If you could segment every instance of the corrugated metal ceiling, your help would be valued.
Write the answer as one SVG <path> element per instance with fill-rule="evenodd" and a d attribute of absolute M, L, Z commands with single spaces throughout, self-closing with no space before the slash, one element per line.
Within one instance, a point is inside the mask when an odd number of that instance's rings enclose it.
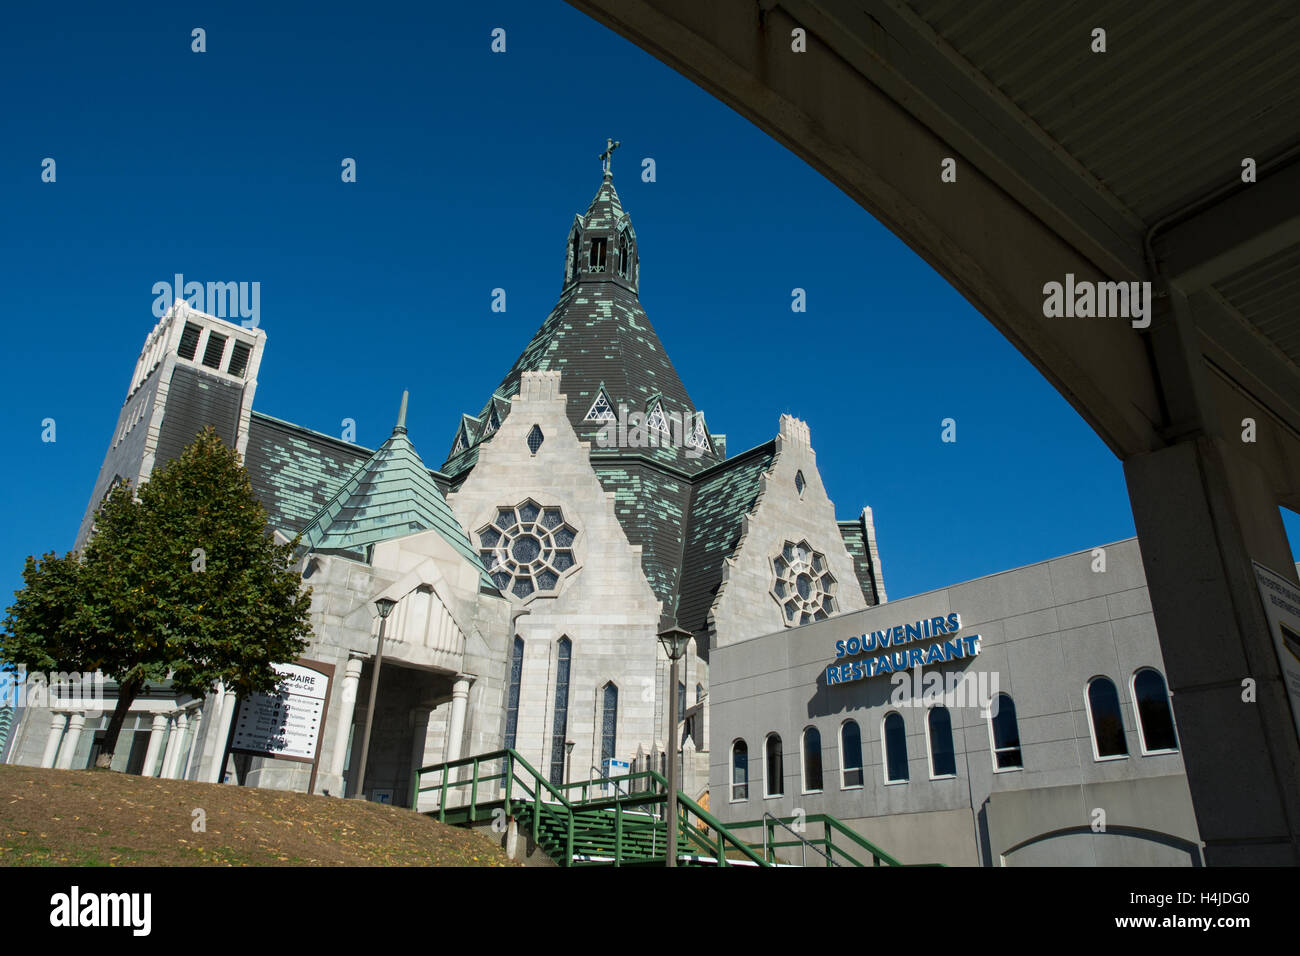
<path fill-rule="evenodd" d="M 1147 224 L 1238 176 L 1244 154 L 1262 163 L 1296 142 L 1300 130 L 1300 58 L 1294 55 L 1300 36 L 1300 5 L 1293 0 L 1226 4 L 1219 0 L 1109 0 L 1072 4 L 1056 0 L 909 0 L 913 10 Z M 1091 53 L 1091 31 L 1098 26 L 1107 29 L 1107 53 Z"/>

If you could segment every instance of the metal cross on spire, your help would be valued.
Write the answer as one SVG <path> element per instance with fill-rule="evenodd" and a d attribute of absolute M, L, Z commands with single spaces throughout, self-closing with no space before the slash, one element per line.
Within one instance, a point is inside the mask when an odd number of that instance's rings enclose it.
<path fill-rule="evenodd" d="M 613 151 L 621 145 L 620 142 L 612 140 L 612 138 L 607 138 L 607 149 L 598 157 L 602 162 L 602 169 L 604 174 L 611 175 L 611 164 Z"/>

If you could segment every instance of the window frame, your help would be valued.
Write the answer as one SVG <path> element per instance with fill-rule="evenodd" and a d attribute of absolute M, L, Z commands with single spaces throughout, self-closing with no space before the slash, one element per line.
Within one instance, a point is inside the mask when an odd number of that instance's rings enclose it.
<path fill-rule="evenodd" d="M 1094 762 L 1104 762 L 1128 759 L 1131 755 L 1128 748 L 1127 731 L 1123 724 L 1122 701 L 1115 682 L 1105 674 L 1096 674 L 1086 682 L 1084 689 L 1085 710 L 1088 717 L 1088 726 Z M 1098 744 L 1096 719 L 1093 711 L 1091 699 L 1091 689 L 1094 683 L 1100 680 L 1109 682 L 1114 692 L 1120 725 L 1120 729 L 1125 749 L 1124 753 L 1120 754 L 1101 755 Z"/>
<path fill-rule="evenodd" d="M 784 783 L 784 745 L 780 734 L 776 732 L 770 732 L 764 737 L 763 752 L 763 799 L 777 799 L 785 796 Z M 775 792 L 770 792 L 771 774 L 769 763 L 769 746 L 774 737 L 777 743 L 780 765 L 777 780 L 780 789 Z"/>
<path fill-rule="evenodd" d="M 987 722 L 989 738 L 991 764 L 994 773 L 1007 773 L 1023 771 L 1025 769 L 1024 762 L 1024 743 L 1019 733 L 1019 724 L 1018 715 L 1014 717 L 1017 737 L 1019 744 L 1014 748 L 1007 747 L 999 748 L 994 727 L 995 716 L 993 707 L 989 707 L 987 711 Z M 1020 754 L 1020 765 L 1011 767 L 998 767 L 997 755 L 1000 750 L 1018 750 Z M 1013 711 L 1015 706 L 1012 696 L 1004 692 L 999 692 L 994 697 L 994 704 L 1000 697 L 1005 697 L 1011 702 Z"/>
<path fill-rule="evenodd" d="M 949 780 L 958 778 L 956 754 L 955 737 L 953 730 L 952 713 L 948 708 L 942 705 L 926 708 L 925 728 L 927 759 L 927 767 L 930 780 Z M 931 723 L 932 715 L 941 709 L 947 715 L 949 740 L 953 764 L 953 773 L 935 774 L 935 754 L 931 732 Z"/>
<path fill-rule="evenodd" d="M 1172 707 L 1171 695 L 1165 675 L 1153 666 L 1144 665 L 1135 669 L 1130 678 L 1130 688 L 1133 711 L 1138 733 L 1138 738 L 1141 756 L 1164 755 L 1181 753 L 1181 741 Z M 1136 681 L 1139 675 L 1146 671 L 1150 671 L 1160 679 L 1164 692 L 1164 701 L 1175 743 L 1173 748 L 1148 749 L 1146 739 L 1146 729 L 1142 718 L 1140 704 L 1136 690 Z"/>
<path fill-rule="evenodd" d="M 750 765 L 747 741 L 743 738 L 737 738 L 732 741 L 729 753 L 730 758 L 729 803 L 747 802 L 750 798 Z M 739 786 L 744 786 L 745 793 L 741 796 L 736 796 L 735 768 L 736 744 L 739 744 L 745 748 L 745 757 L 744 780 Z"/>
<path fill-rule="evenodd" d="M 825 791 L 825 771 L 824 750 L 822 746 L 820 730 L 814 725 L 810 724 L 805 727 L 800 735 L 800 774 L 801 794 L 819 794 Z M 811 789 L 808 784 L 808 758 L 807 739 L 810 732 L 817 735 L 817 757 L 820 780 L 821 786 Z"/>
<path fill-rule="evenodd" d="M 862 728 L 860 722 L 854 718 L 847 718 L 840 724 L 839 743 L 841 790 L 854 790 L 865 789 L 865 763 L 863 757 L 863 743 Z M 845 756 L 844 732 L 850 723 L 857 729 L 858 739 L 857 767 L 849 768 L 845 761 Z M 855 784 L 846 783 L 847 775 L 851 770 L 857 772 L 860 781 Z"/>
<path fill-rule="evenodd" d="M 898 710 L 890 710 L 881 719 L 882 774 L 885 786 L 905 785 L 910 782 L 910 758 L 907 752 L 906 741 L 907 733 L 905 719 Z M 888 735 L 886 725 L 891 716 L 897 716 L 903 728 L 903 758 L 906 777 L 899 779 L 891 779 L 889 765 L 889 752 Z"/>

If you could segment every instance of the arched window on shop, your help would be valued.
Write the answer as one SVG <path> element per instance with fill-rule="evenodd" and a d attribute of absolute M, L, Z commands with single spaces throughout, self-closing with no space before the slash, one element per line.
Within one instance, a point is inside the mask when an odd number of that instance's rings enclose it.
<path fill-rule="evenodd" d="M 842 788 L 862 787 L 863 783 L 863 769 L 860 727 L 855 720 L 846 720 L 841 729 L 841 748 Z"/>
<path fill-rule="evenodd" d="M 1133 692 L 1141 741 L 1144 754 L 1176 752 L 1179 748 L 1166 683 L 1162 675 L 1153 668 L 1142 668 L 1135 672 L 1133 680 Z"/>
<path fill-rule="evenodd" d="M 1095 757 L 1099 759 L 1127 757 L 1128 750 L 1118 694 L 1114 682 L 1103 676 L 1092 678 L 1087 687 L 1087 700 Z"/>
<path fill-rule="evenodd" d="M 906 733 L 902 716 L 896 712 L 892 712 L 884 718 L 882 737 L 885 753 L 885 762 L 886 782 L 905 782 L 909 780 L 908 759 L 906 748 Z"/>
<path fill-rule="evenodd" d="M 780 736 L 776 734 L 770 734 L 767 738 L 765 744 L 765 796 L 778 796 L 783 795 L 784 791 L 783 781 L 782 744 Z"/>
<path fill-rule="evenodd" d="M 1023 768 L 1023 761 L 1014 701 L 1005 693 L 996 695 L 990 710 L 990 726 L 995 771 Z"/>
<path fill-rule="evenodd" d="M 732 773 L 731 800 L 744 800 L 748 798 L 748 755 L 746 741 L 739 739 L 732 744 Z"/>
<path fill-rule="evenodd" d="M 938 706 L 931 709 L 927 717 L 927 733 L 929 744 L 931 772 L 932 778 L 956 776 L 956 764 L 951 719 L 949 712 L 946 707 Z"/>
<path fill-rule="evenodd" d="M 802 741 L 803 785 L 803 792 L 820 792 L 823 788 L 823 776 L 820 732 L 814 727 L 809 727 L 804 730 Z"/>

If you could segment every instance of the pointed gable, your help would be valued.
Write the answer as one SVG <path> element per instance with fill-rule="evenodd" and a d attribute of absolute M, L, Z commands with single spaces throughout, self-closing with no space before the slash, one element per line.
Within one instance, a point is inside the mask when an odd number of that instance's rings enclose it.
<path fill-rule="evenodd" d="M 302 544 L 312 551 L 338 553 L 360 560 L 366 560 L 369 548 L 380 542 L 427 530 L 434 530 L 480 570 L 483 583 L 490 587 L 491 582 L 465 532 L 455 518 L 443 495 L 407 436 L 405 425 L 400 423 L 386 442 L 358 467 L 302 531 Z"/>

